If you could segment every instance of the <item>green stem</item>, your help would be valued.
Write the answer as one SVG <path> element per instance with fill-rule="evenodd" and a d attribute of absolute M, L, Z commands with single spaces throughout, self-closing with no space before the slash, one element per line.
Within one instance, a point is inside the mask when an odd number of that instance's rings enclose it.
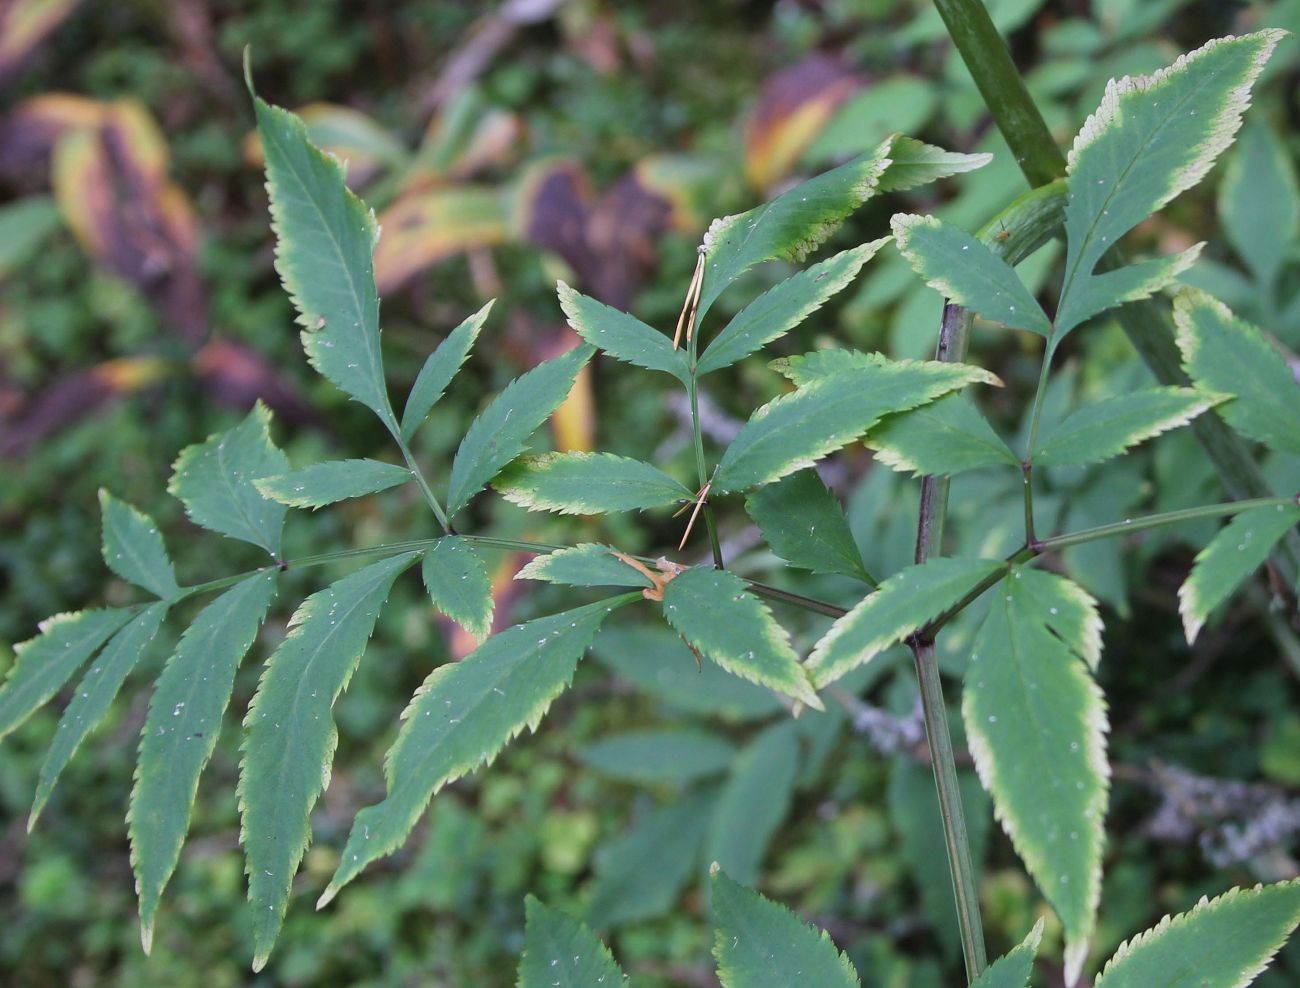
<path fill-rule="evenodd" d="M 1300 500 L 1295 496 L 1271 496 L 1216 504 L 1151 515 L 1086 529 L 1038 541 L 1030 548 L 1037 553 L 1063 549 L 1071 546 L 1178 523 L 1231 515 L 1255 508 L 1274 506 L 1296 505 Z"/>
<path fill-rule="evenodd" d="M 1065 175 L 1066 159 L 1050 132 L 981 0 L 934 0 L 954 42 L 1025 177 L 1032 186 L 1041 186 Z M 1189 382 L 1183 373 L 1167 306 L 1151 299 L 1121 305 L 1116 315 L 1130 342 L 1161 384 L 1186 386 Z M 1212 461 L 1229 495 L 1235 498 L 1265 497 L 1272 492 L 1245 442 L 1216 415 L 1202 415 L 1191 423 L 1192 430 Z M 1291 532 L 1276 548 L 1272 556 L 1284 581 L 1293 586 L 1300 577 L 1300 535 Z M 1119 251 L 1112 251 L 1097 267 L 1101 272 L 1125 263 Z"/>
<path fill-rule="evenodd" d="M 453 530 L 448 517 L 420 469 L 409 447 L 398 431 L 394 435 L 408 467 L 414 476 L 426 501 L 431 509 L 440 526 L 446 534 L 452 534 Z"/>
<path fill-rule="evenodd" d="M 1014 63 L 1008 46 L 997 30 L 981 0 L 935 0 L 935 5 L 952 39 L 968 68 L 985 103 L 1031 185 L 1039 186 L 1065 175 L 1066 161 Z"/>
<path fill-rule="evenodd" d="M 693 439 L 699 485 L 699 489 L 705 498 L 703 510 L 705 522 L 709 537 L 715 566 L 720 569 L 725 567 L 719 538 L 711 502 L 703 492 L 708 482 L 708 471 L 704 453 L 701 422 L 699 413 L 698 386 L 696 373 L 695 342 L 694 336 L 690 343 L 690 373 L 687 387 L 691 410 Z"/>

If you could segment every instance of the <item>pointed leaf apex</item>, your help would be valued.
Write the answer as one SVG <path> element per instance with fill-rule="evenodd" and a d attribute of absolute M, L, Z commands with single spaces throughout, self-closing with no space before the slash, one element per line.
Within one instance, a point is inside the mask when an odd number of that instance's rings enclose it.
<path fill-rule="evenodd" d="M 314 908 L 318 911 L 326 907 L 337 895 L 341 888 L 338 884 L 332 882 L 319 897 Z"/>
<path fill-rule="evenodd" d="M 154 926 L 152 921 L 146 922 L 141 920 L 140 932 L 141 944 L 143 952 L 146 956 L 150 956 L 153 944 Z"/>

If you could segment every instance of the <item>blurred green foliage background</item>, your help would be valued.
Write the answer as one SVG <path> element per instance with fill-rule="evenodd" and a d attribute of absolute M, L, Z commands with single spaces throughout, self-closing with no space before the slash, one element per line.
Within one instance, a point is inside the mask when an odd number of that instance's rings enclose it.
<path fill-rule="evenodd" d="M 377 424 L 308 371 L 273 268 L 266 201 L 239 60 L 249 44 L 261 94 L 304 113 L 316 140 L 349 160 L 350 179 L 384 224 L 377 265 L 392 386 L 403 390 L 444 333 L 491 296 L 501 298 L 467 373 L 421 435 L 419 455 L 439 476 L 470 417 L 507 379 L 567 345 L 555 278 L 671 328 L 706 224 L 902 131 L 955 150 L 993 150 L 994 164 L 961 180 L 874 202 L 834 237 L 841 246 L 883 235 L 895 210 L 934 212 L 974 229 L 1023 190 L 1023 181 L 928 3 L 918 0 L 389 2 L 0 0 L 0 669 L 45 615 L 130 593 L 99 564 L 95 489 L 104 485 L 158 517 L 187 580 L 209 579 L 250 565 L 237 548 L 192 528 L 163 490 L 176 452 L 235 421 L 257 396 L 276 410 L 278 437 L 297 466 L 328 455 L 368 455 L 383 442 Z M 339 712 L 341 750 L 279 948 L 265 973 L 251 976 L 234 787 L 240 732 L 230 723 L 200 793 L 194 829 L 147 960 L 139 950 L 123 817 L 147 690 L 126 689 L 111 723 L 73 765 L 36 834 L 25 835 L 25 814 L 56 711 L 43 712 L 0 748 L 0 983 L 27 986 L 510 985 L 528 890 L 601 926 L 641 985 L 713 985 L 701 878 L 710 859 L 829 929 L 874 986 L 954 985 L 959 959 L 931 782 L 920 758 L 914 682 L 901 653 L 847 685 L 846 707 L 792 722 L 765 693 L 702 672 L 674 636 L 627 620 L 607 631 L 539 732 L 437 798 L 413 842 L 318 914 L 311 911 L 357 808 L 382 793 L 381 759 L 406 699 L 432 666 L 467 649 L 411 583 L 400 583 Z M 1095 543 L 1066 553 L 1065 566 L 1108 606 L 1106 686 L 1117 769 L 1098 954 L 1207 892 L 1295 875 L 1300 806 L 1300 689 L 1271 636 L 1263 586 L 1228 610 L 1189 652 L 1180 635 L 1174 592 L 1206 525 L 1130 543 Z M 1289 348 L 1300 346 L 1300 201 L 1295 178 L 1300 42 L 1280 48 L 1240 143 L 1207 183 L 1135 233 L 1138 246 L 1210 244 L 1188 281 L 1210 289 Z M 1097 102 L 1108 77 L 1156 69 L 1211 37 L 1268 25 L 1300 29 L 1300 1 L 1006 0 L 990 5 L 1054 130 L 1066 142 Z M 1177 433 L 1105 469 L 1059 472 L 1039 510 L 1067 529 L 1219 499 L 1217 483 L 1190 435 Z M 690 430 L 677 399 L 642 371 L 604 361 L 583 377 L 547 441 L 684 463 Z M 887 250 L 851 290 L 780 344 L 780 356 L 830 341 L 916 358 L 933 349 L 941 300 Z M 911 560 L 917 486 L 855 448 L 828 464 L 872 571 L 890 573 Z M 1021 871 L 972 774 L 967 808 L 985 863 L 983 901 L 995 953 L 1017 941 L 1045 908 Z M 433 522 L 400 492 L 292 521 L 288 554 L 431 535 Z M 622 518 L 540 520 L 492 498 L 476 522 L 483 533 L 564 541 L 604 539 L 631 551 L 664 552 L 680 529 Z M 1076 334 L 1047 415 L 1149 379 L 1114 325 Z M 952 544 L 986 554 L 1015 547 L 1019 485 L 976 473 L 953 482 Z M 971 353 L 1008 383 L 985 409 L 1013 434 L 1038 366 L 1029 342 L 980 325 Z M 757 359 L 713 382 L 705 412 L 710 442 L 720 443 L 781 381 Z M 508 623 L 556 606 L 566 592 L 510 582 L 523 558 L 502 557 L 497 574 L 498 614 Z M 746 575 L 777 572 L 735 506 L 721 516 L 729 556 Z M 783 272 L 759 268 L 718 304 L 719 320 Z M 1294 945 L 1261 985 L 1300 984 L 1300 951 Z M 812 577 L 790 587 L 852 602 L 848 582 Z M 957 673 L 973 619 L 946 633 L 944 663 Z M 1300 489 L 1300 464 L 1279 458 L 1267 467 L 1282 489 Z M 1049 245 L 1022 269 L 1046 286 L 1058 253 Z M 799 614 L 781 614 L 804 645 L 825 625 Z M 235 690 L 242 711 L 258 671 L 250 659 Z M 294 575 L 292 602 L 320 584 Z"/>

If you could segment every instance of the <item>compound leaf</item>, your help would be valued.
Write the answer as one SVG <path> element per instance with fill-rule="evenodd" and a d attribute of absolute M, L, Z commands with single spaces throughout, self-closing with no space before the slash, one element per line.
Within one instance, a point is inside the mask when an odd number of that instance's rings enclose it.
<path fill-rule="evenodd" d="M 730 366 L 796 327 L 834 295 L 849 285 L 861 269 L 890 238 L 884 238 L 842 252 L 801 272 L 769 289 L 739 312 L 709 345 L 699 360 L 697 374 L 702 375 Z"/>
<path fill-rule="evenodd" d="M 1192 388 L 1174 387 L 1155 387 L 1114 396 L 1085 406 L 1067 417 L 1048 432 L 1041 445 L 1033 454 L 1033 464 L 1040 466 L 1081 465 L 1105 461 L 1153 437 L 1183 425 L 1224 399 Z"/>
<path fill-rule="evenodd" d="M 875 585 L 866 570 L 843 508 L 838 500 L 812 468 L 793 473 L 771 484 L 758 488 L 746 499 L 746 509 L 773 551 L 792 565 L 818 573 L 839 573 Z"/>
<path fill-rule="evenodd" d="M 898 248 L 928 285 L 952 300 L 992 321 L 1047 336 L 1051 335 L 1051 321 L 1011 266 L 976 237 L 933 216 L 896 214 L 890 221 Z"/>
<path fill-rule="evenodd" d="M 102 555 L 109 568 L 120 577 L 164 599 L 169 599 L 181 591 L 160 533 L 152 519 L 127 503 L 112 496 L 107 490 L 101 489 L 99 493 L 102 515 Z"/>
<path fill-rule="evenodd" d="M 961 599 L 981 583 L 1005 568 L 1005 563 L 995 560 L 936 557 L 922 564 L 907 567 L 884 581 L 875 592 L 865 597 L 847 614 L 837 619 L 812 650 L 807 666 L 815 685 L 820 689 L 867 662 L 890 646 L 902 640 Z"/>
<path fill-rule="evenodd" d="M 537 580 L 571 586 L 604 586 L 649 588 L 654 586 L 648 577 L 619 558 L 611 547 L 595 543 L 585 543 L 557 550 L 536 557 L 516 574 L 515 579 Z"/>
<path fill-rule="evenodd" d="M 480 644 L 490 636 L 494 607 L 491 583 L 486 564 L 470 543 L 460 537 L 449 536 L 438 540 L 426 553 L 422 565 L 422 578 L 434 606 L 472 635 Z"/>
<path fill-rule="evenodd" d="M 1275 450 L 1300 454 L 1300 387 L 1286 362 L 1256 327 L 1234 316 L 1226 306 L 1202 292 L 1188 289 L 1178 295 L 1174 306 L 1177 340 L 1185 370 L 1194 383 L 1205 390 L 1234 397 L 1217 410 L 1236 431 Z"/>
<path fill-rule="evenodd" d="M 1286 147 L 1266 125 L 1258 124 L 1246 128 L 1228 160 L 1219 191 L 1219 215 L 1223 229 L 1236 254 L 1245 262 L 1259 284 L 1267 289 L 1273 286 L 1300 231 L 1300 184 Z"/>
<path fill-rule="evenodd" d="M 706 858 L 747 883 L 757 881 L 761 864 L 773 836 L 789 811 L 799 765 L 798 729 L 794 721 L 788 719 L 767 728 L 740 752 L 719 795 L 706 844 Z"/>
<path fill-rule="evenodd" d="M 1179 591 L 1179 607 L 1188 643 L 1194 642 L 1211 611 L 1230 596 L 1237 587 L 1266 560 L 1272 547 L 1300 521 L 1300 505 L 1277 505 L 1246 510 L 1235 516 L 1196 556 L 1191 573 Z"/>
<path fill-rule="evenodd" d="M 528 622 L 495 635 L 464 659 L 438 667 L 427 677 L 404 712 L 402 729 L 384 761 L 388 792 L 382 802 L 365 808 L 357 814 L 338 868 L 318 903 L 318 908 L 329 901 L 370 862 L 399 848 L 431 798 L 445 785 L 492 761 L 505 745 L 526 727 L 535 730 L 550 704 L 570 682 L 578 663 L 609 611 L 640 596 L 628 594 Z"/>
<path fill-rule="evenodd" d="M 823 708 L 790 642 L 788 634 L 763 603 L 749 592 L 743 580 L 729 572 L 703 567 L 693 567 L 678 575 L 666 585 L 663 601 L 665 617 L 693 648 L 730 672 L 785 694 L 818 710 Z"/>
<path fill-rule="evenodd" d="M 272 570 L 241 581 L 202 610 L 188 627 L 158 678 L 142 733 L 128 820 L 132 862 L 139 900 L 142 943 L 146 954 L 150 952 L 155 916 L 165 887 L 175 869 L 188 828 L 199 777 L 215 747 L 225 709 L 230 701 L 237 667 L 253 643 L 275 591 L 276 573 Z"/>
<path fill-rule="evenodd" d="M 886 417 L 872 431 L 866 442 L 876 454 L 876 459 L 901 472 L 910 472 L 914 475 L 953 475 L 987 466 L 1004 465 L 1019 467 L 1021 461 L 965 395 L 950 394 L 915 409 Z"/>
<path fill-rule="evenodd" d="M 301 508 L 317 508 L 344 500 L 379 492 L 413 480 L 414 475 L 407 467 L 366 459 L 348 459 L 319 463 L 298 470 L 257 480 L 254 485 L 264 496 L 287 506 Z"/>
<path fill-rule="evenodd" d="M 524 444 L 569 394 L 578 373 L 594 353 L 594 347 L 583 344 L 556 358 L 542 363 L 513 381 L 497 396 L 471 424 L 456 453 L 451 472 L 447 512 L 449 518 L 457 512 L 523 450 Z"/>
<path fill-rule="evenodd" d="M 1255 980 L 1300 922 L 1300 882 L 1294 880 L 1245 890 L 1236 888 L 1210 901 L 1203 897 L 1193 909 L 1173 917 L 1166 916 L 1158 925 L 1122 945 L 1096 980 L 1095 988 L 1173 988 L 1186 984 L 1200 984 L 1216 988 L 1244 988 Z"/>
<path fill-rule="evenodd" d="M 732 744 L 718 735 L 692 728 L 665 728 L 628 731 L 602 738 L 579 749 L 578 758 L 586 765 L 611 778 L 647 785 L 665 784 L 680 785 L 723 772 L 731 765 L 736 750 Z"/>
<path fill-rule="evenodd" d="M 588 343 L 620 360 L 648 369 L 666 372 L 684 383 L 690 378 L 685 350 L 673 348 L 671 338 L 629 314 L 581 294 L 562 281 L 556 284 L 561 307 L 571 327 Z"/>
<path fill-rule="evenodd" d="M 328 782 L 337 734 L 331 711 L 359 663 L 382 606 L 397 576 L 419 557 L 408 552 L 370 565 L 309 596 L 291 617 L 290 632 L 267 661 L 245 721 L 246 732 L 238 788 L 241 811 L 241 840 L 245 847 L 255 950 L 254 969 L 264 967 L 286 913 L 293 877 L 310 840 L 310 811 Z"/>
<path fill-rule="evenodd" d="M 270 411 L 259 401 L 238 426 L 183 449 L 175 463 L 167 490 L 182 501 L 189 518 L 197 525 L 262 547 L 274 558 L 279 558 L 286 507 L 265 498 L 254 486 L 254 480 L 287 472 L 289 461 L 270 439 Z"/>
<path fill-rule="evenodd" d="M 401 436 L 408 443 L 427 419 L 430 411 L 443 394 L 462 366 L 475 342 L 494 304 L 494 300 L 490 300 L 475 313 L 467 318 L 442 341 L 423 365 L 407 397 L 401 420 Z"/>
<path fill-rule="evenodd" d="M 90 657 L 134 615 L 134 610 L 126 608 L 114 608 L 61 613 L 41 621 L 38 635 L 14 647 L 14 661 L 0 690 L 0 739 L 15 730 L 37 709 L 49 700 Z"/>
<path fill-rule="evenodd" d="M 815 985 L 819 988 L 860 988 L 860 981 L 849 958 L 838 950 L 828 934 L 804 923 L 788 909 L 731 880 L 721 870 L 715 870 L 712 879 L 712 900 L 716 930 L 714 952 L 719 978 L 725 988 L 787 988 L 794 985 Z"/>
<path fill-rule="evenodd" d="M 850 351 L 823 351 L 787 361 L 782 371 L 795 377 L 799 388 L 764 405 L 747 422 L 722 456 L 713 484 L 717 492 L 733 492 L 768 483 L 815 463 L 818 459 L 858 438 L 887 414 L 914 408 L 975 381 L 996 382 L 996 378 L 977 367 L 933 361 L 892 361 Z"/>
<path fill-rule="evenodd" d="M 29 831 L 33 828 L 61 773 L 87 735 L 96 728 L 106 714 L 124 682 L 157 632 L 168 611 L 169 604 L 160 602 L 148 606 L 137 614 L 108 641 L 103 650 L 82 677 L 71 700 L 60 719 L 40 771 L 37 789 L 28 823 Z"/>
<path fill-rule="evenodd" d="M 1077 325 L 1098 305 L 1087 285 L 1100 258 L 1135 226 L 1201 180 L 1237 132 L 1254 83 L 1284 32 L 1270 29 L 1245 36 L 1216 39 L 1152 75 L 1110 80 L 1100 106 L 1077 135 L 1068 157 L 1068 198 L 1066 208 L 1067 258 L 1055 332 L 1058 338 Z"/>
<path fill-rule="evenodd" d="M 380 347 L 379 302 L 373 267 L 373 254 L 379 232 L 373 213 L 347 188 L 343 163 L 312 145 L 302 120 L 290 112 L 268 104 L 253 94 L 258 129 L 264 154 L 272 224 L 276 237 L 276 268 L 298 314 L 304 349 L 312 366 L 343 391 L 373 410 L 394 435 L 399 431 L 387 392 Z"/>
<path fill-rule="evenodd" d="M 526 507 L 570 514 L 591 514 L 655 508 L 692 498 L 694 493 L 653 465 L 634 459 L 607 453 L 578 453 L 544 454 L 522 457 L 500 473 L 492 485 L 508 500 Z"/>
<path fill-rule="evenodd" d="M 584 924 L 562 912 L 547 906 L 530 894 L 525 901 L 526 917 L 524 947 L 518 972 L 518 988 L 599 988 L 602 984 L 617 988 L 625 983 L 625 977 L 605 944 Z"/>
<path fill-rule="evenodd" d="M 1067 645 L 1053 634 L 1038 598 L 1022 590 L 1022 569 L 1016 569 L 995 590 L 989 612 L 975 640 L 966 676 L 963 711 L 968 741 L 982 783 L 993 798 L 995 813 L 1029 872 L 1062 921 L 1065 935 L 1066 983 L 1075 983 L 1087 952 L 1099 899 L 1109 770 L 1105 753 L 1106 707 L 1100 691 Z"/>
<path fill-rule="evenodd" d="M 891 137 L 876 148 L 795 187 L 768 202 L 746 212 L 714 220 L 703 240 L 707 259 L 698 312 L 701 320 L 722 291 L 753 265 L 776 258 L 799 262 L 818 247 L 846 217 L 874 194 L 890 161 Z"/>
<path fill-rule="evenodd" d="M 659 915 L 673 904 L 696 869 L 702 845 L 716 800 L 712 788 L 697 788 L 679 797 L 669 804 L 651 811 L 637 821 L 625 832 L 597 849 L 594 862 L 595 873 L 586 914 L 590 921 L 606 928 Z"/>

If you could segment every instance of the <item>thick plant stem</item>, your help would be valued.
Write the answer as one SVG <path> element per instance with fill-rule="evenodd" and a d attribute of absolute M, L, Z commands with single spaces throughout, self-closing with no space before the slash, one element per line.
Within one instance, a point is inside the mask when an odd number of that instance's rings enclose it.
<path fill-rule="evenodd" d="M 978 896 L 978 880 L 970 850 L 940 673 L 934 655 L 933 633 L 916 637 L 910 642 L 916 667 L 955 899 L 968 982 L 975 980 L 988 963 Z M 1014 265 L 1049 240 L 1059 221 L 1064 200 L 1064 188 L 1053 186 L 1024 195 L 983 228 L 978 236 L 994 251 Z M 915 558 L 919 565 L 940 551 L 949 493 L 949 477 L 930 474 L 922 478 Z M 944 308 L 935 358 L 946 362 L 962 362 L 967 354 L 972 315 L 962 307 L 948 302 Z"/>
<path fill-rule="evenodd" d="M 1054 139 L 981 0 L 934 0 L 935 5 L 998 127 L 1031 187 L 1059 180 L 1066 172 L 1066 158 Z M 1185 386 L 1190 383 L 1183 371 L 1167 308 L 1153 298 L 1120 306 L 1116 315 L 1129 340 L 1161 384 Z M 1213 463 L 1228 494 L 1235 498 L 1258 498 L 1272 493 L 1246 443 L 1216 415 L 1204 415 L 1191 422 L 1191 428 Z M 1278 546 L 1272 556 L 1284 581 L 1293 586 L 1300 577 L 1300 535 L 1291 532 Z M 1103 270 L 1123 263 L 1115 250 L 1098 267 Z"/>
<path fill-rule="evenodd" d="M 960 793 L 954 750 L 949 729 L 941 679 L 932 642 L 913 641 L 912 648 L 919 680 L 923 715 L 939 801 L 946 849 L 952 874 L 960 933 L 968 983 L 974 981 L 987 965 L 987 959 L 978 894 L 978 885 Z"/>
<path fill-rule="evenodd" d="M 978 894 L 978 885 L 964 814 L 940 671 L 935 656 L 933 638 L 916 636 L 910 643 L 917 673 L 925 725 L 940 808 L 945 843 L 953 885 L 961 941 L 968 982 L 974 981 L 988 964 Z M 923 479 L 919 509 L 915 560 L 920 565 L 940 549 L 949 491 L 948 477 L 927 476 Z M 965 357 L 971 320 L 969 313 L 960 306 L 946 302 L 935 356 L 941 361 L 958 362 Z"/>

